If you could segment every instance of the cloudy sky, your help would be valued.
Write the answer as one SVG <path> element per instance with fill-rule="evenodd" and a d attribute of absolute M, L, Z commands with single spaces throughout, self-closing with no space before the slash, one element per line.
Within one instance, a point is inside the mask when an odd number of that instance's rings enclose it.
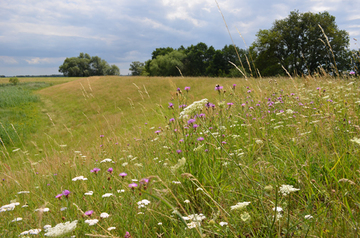
<path fill-rule="evenodd" d="M 88 53 L 92 56 L 96 55 L 104 59 L 111 64 L 115 64 L 120 68 L 121 74 L 125 75 L 129 73 L 128 67 L 132 61 L 145 61 L 151 58 L 151 52 L 156 48 L 169 46 L 176 48 L 182 45 L 185 47 L 202 42 L 220 49 L 231 41 L 215 0 L 183 0 L 179 1 L 171 0 L 0 0 L 0 75 L 10 76 L 15 75 L 58 74 L 58 69 L 66 57 L 78 56 L 80 52 Z M 226 20 L 236 45 L 242 48 L 246 47 L 236 28 L 240 31 L 248 46 L 255 40 L 255 36 L 259 29 L 269 29 L 276 19 L 282 19 L 288 16 L 290 11 L 297 10 L 304 12 L 310 11 L 315 13 L 327 11 L 336 18 L 336 22 L 340 30 L 345 30 L 350 34 L 351 49 L 359 49 L 360 39 L 360 0 L 218 0 L 219 5 Z"/>

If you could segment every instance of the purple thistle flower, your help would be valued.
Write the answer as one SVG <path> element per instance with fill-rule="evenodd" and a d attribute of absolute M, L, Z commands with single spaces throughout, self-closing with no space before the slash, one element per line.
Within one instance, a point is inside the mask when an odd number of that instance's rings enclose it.
<path fill-rule="evenodd" d="M 180 139 L 179 142 L 179 143 L 184 142 L 184 139 Z"/>
<path fill-rule="evenodd" d="M 128 173 L 123 172 L 118 175 L 121 176 L 123 178 L 128 175 L 126 174 Z"/>
<path fill-rule="evenodd" d="M 180 88 L 176 88 L 178 89 L 176 90 L 180 92 L 182 90 Z"/>
<path fill-rule="evenodd" d="M 234 105 L 234 103 L 230 103 L 232 102 L 226 104 L 230 107 L 233 105 Z"/>
<path fill-rule="evenodd" d="M 71 192 L 68 190 L 64 190 L 62 193 L 62 195 L 66 197 L 67 199 L 68 197 Z"/>
<path fill-rule="evenodd" d="M 128 187 L 134 190 L 138 185 L 139 184 L 133 183 L 132 183 L 128 185 Z"/>
<path fill-rule="evenodd" d="M 223 86 L 217 85 L 216 84 L 215 89 L 217 91 L 221 91 L 219 90 L 223 89 Z"/>
<path fill-rule="evenodd" d="M 144 178 L 140 180 L 140 184 L 146 184 L 150 181 L 149 180 L 148 178 Z"/>
<path fill-rule="evenodd" d="M 202 113 L 200 114 L 199 115 L 200 118 L 205 118 L 207 116 L 203 113 Z"/>
<path fill-rule="evenodd" d="M 222 141 L 222 144 L 226 144 L 228 142 Z"/>
<path fill-rule="evenodd" d="M 203 137 L 200 137 L 196 140 L 201 141 L 205 140 L 204 139 Z"/>
<path fill-rule="evenodd" d="M 190 87 L 185 87 L 185 91 L 187 91 L 187 93 L 190 89 Z"/>
<path fill-rule="evenodd" d="M 251 90 L 248 90 L 247 93 L 251 93 Z"/>
<path fill-rule="evenodd" d="M 63 194 L 59 194 L 55 196 L 57 197 L 55 198 L 58 198 L 60 200 L 62 198 Z"/>
<path fill-rule="evenodd" d="M 196 120 L 197 119 L 189 119 L 187 123 L 190 124 L 194 123 Z"/>
<path fill-rule="evenodd" d="M 131 238 L 131 236 L 129 232 L 127 231 L 125 234 L 124 238 Z"/>
<path fill-rule="evenodd" d="M 236 84 L 233 84 L 233 88 L 237 87 L 236 86 Z"/>
<path fill-rule="evenodd" d="M 174 108 L 174 107 L 173 103 L 168 102 L 170 103 L 169 104 L 168 108 Z"/>
<path fill-rule="evenodd" d="M 169 122 L 176 121 L 174 120 L 176 119 L 173 118 L 169 119 Z"/>
<path fill-rule="evenodd" d="M 90 211 L 86 211 L 84 214 L 87 216 L 91 216 L 92 215 L 94 211 L 92 210 L 88 210 Z"/>
<path fill-rule="evenodd" d="M 180 150 L 176 150 L 177 153 L 179 154 L 183 151 L 179 149 Z"/>
<path fill-rule="evenodd" d="M 97 174 L 100 170 L 100 168 L 95 168 L 93 169 L 89 172 Z"/>
<path fill-rule="evenodd" d="M 155 131 L 156 134 L 158 134 L 162 131 L 160 130 Z"/>
<path fill-rule="evenodd" d="M 351 75 L 355 75 L 355 71 L 352 70 L 348 73 Z"/>
<path fill-rule="evenodd" d="M 113 168 L 109 168 L 107 171 L 107 172 L 112 173 L 113 172 Z"/>
<path fill-rule="evenodd" d="M 197 129 L 195 128 L 200 127 L 196 124 L 195 125 L 194 123 L 193 128 Z"/>
<path fill-rule="evenodd" d="M 100 135 L 100 138 L 104 137 L 104 135 Z"/>

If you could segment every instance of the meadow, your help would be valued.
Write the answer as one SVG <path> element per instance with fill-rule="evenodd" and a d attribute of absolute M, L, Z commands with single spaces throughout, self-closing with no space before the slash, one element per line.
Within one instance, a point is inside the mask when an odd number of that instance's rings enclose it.
<path fill-rule="evenodd" d="M 37 85 L 30 81 L 25 85 L 0 87 L 0 110 L 7 110 L 7 116 L 1 112 L 2 131 L 0 179 L 0 237 L 222 237 L 358 237 L 360 200 L 359 177 L 360 128 L 359 121 L 360 99 L 360 84 L 357 77 L 337 78 L 326 76 L 318 78 L 268 78 L 248 79 L 157 77 L 127 77 L 106 76 L 75 79 L 51 84 L 50 78 Z M 21 114 L 13 114 L 22 108 L 26 111 Z M 18 121 L 26 121 L 29 126 L 22 126 Z"/>

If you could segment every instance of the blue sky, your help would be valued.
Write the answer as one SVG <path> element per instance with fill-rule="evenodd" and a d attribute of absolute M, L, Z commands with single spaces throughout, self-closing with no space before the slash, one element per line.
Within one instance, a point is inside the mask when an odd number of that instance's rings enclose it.
<path fill-rule="evenodd" d="M 59 67 L 66 57 L 78 56 L 80 52 L 88 53 L 92 56 L 96 55 L 104 59 L 109 63 L 117 65 L 124 76 L 129 73 L 128 67 L 132 61 L 145 61 L 151 58 L 151 52 L 156 48 L 169 46 L 176 48 L 202 42 L 220 49 L 227 44 L 231 44 L 231 40 L 218 9 L 215 0 L 185 0 L 179 1 L 169 0 L 31 0 L 0 0 L 0 75 L 14 75 L 57 74 Z M 346 30 L 350 35 L 351 49 L 359 49 L 360 39 L 360 0 L 274 0 L 217 0 L 224 15 L 236 45 L 242 48 L 246 47 L 236 28 L 240 31 L 248 47 L 253 42 L 259 29 L 269 29 L 275 20 L 287 17 L 291 11 L 296 10 L 315 13 L 327 11 L 336 18 L 336 22 L 340 30 Z"/>

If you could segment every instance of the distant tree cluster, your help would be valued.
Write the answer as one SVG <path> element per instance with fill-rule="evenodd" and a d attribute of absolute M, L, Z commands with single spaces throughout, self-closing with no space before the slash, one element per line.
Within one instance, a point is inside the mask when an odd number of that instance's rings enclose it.
<path fill-rule="evenodd" d="M 130 69 L 133 75 L 164 76 L 180 76 L 180 71 L 183 76 L 235 77 L 250 76 L 270 76 L 291 74 L 292 75 L 302 75 L 317 74 L 322 71 L 336 75 L 345 73 L 351 70 L 359 74 L 360 60 L 360 51 L 349 51 L 349 36 L 347 32 L 339 29 L 335 22 L 335 17 L 326 12 L 320 13 L 300 13 L 294 10 L 287 18 L 275 21 L 271 29 L 267 30 L 260 30 L 255 41 L 248 50 L 242 49 L 232 45 L 226 45 L 222 50 L 215 50 L 213 46 L 208 47 L 205 43 L 199 43 L 186 48 L 182 46 L 177 49 L 169 47 L 155 49 L 152 53 L 152 58 L 144 63 L 133 62 Z M 237 70 L 233 65 L 237 66 Z"/>
<path fill-rule="evenodd" d="M 59 67 L 59 71 L 65 75 L 63 76 L 74 77 L 100 76 L 103 75 L 120 75 L 120 69 L 115 65 L 110 65 L 104 60 L 97 56 L 90 57 L 90 55 L 86 53 L 79 53 L 81 54 L 77 57 L 66 58 L 63 64 Z"/>

